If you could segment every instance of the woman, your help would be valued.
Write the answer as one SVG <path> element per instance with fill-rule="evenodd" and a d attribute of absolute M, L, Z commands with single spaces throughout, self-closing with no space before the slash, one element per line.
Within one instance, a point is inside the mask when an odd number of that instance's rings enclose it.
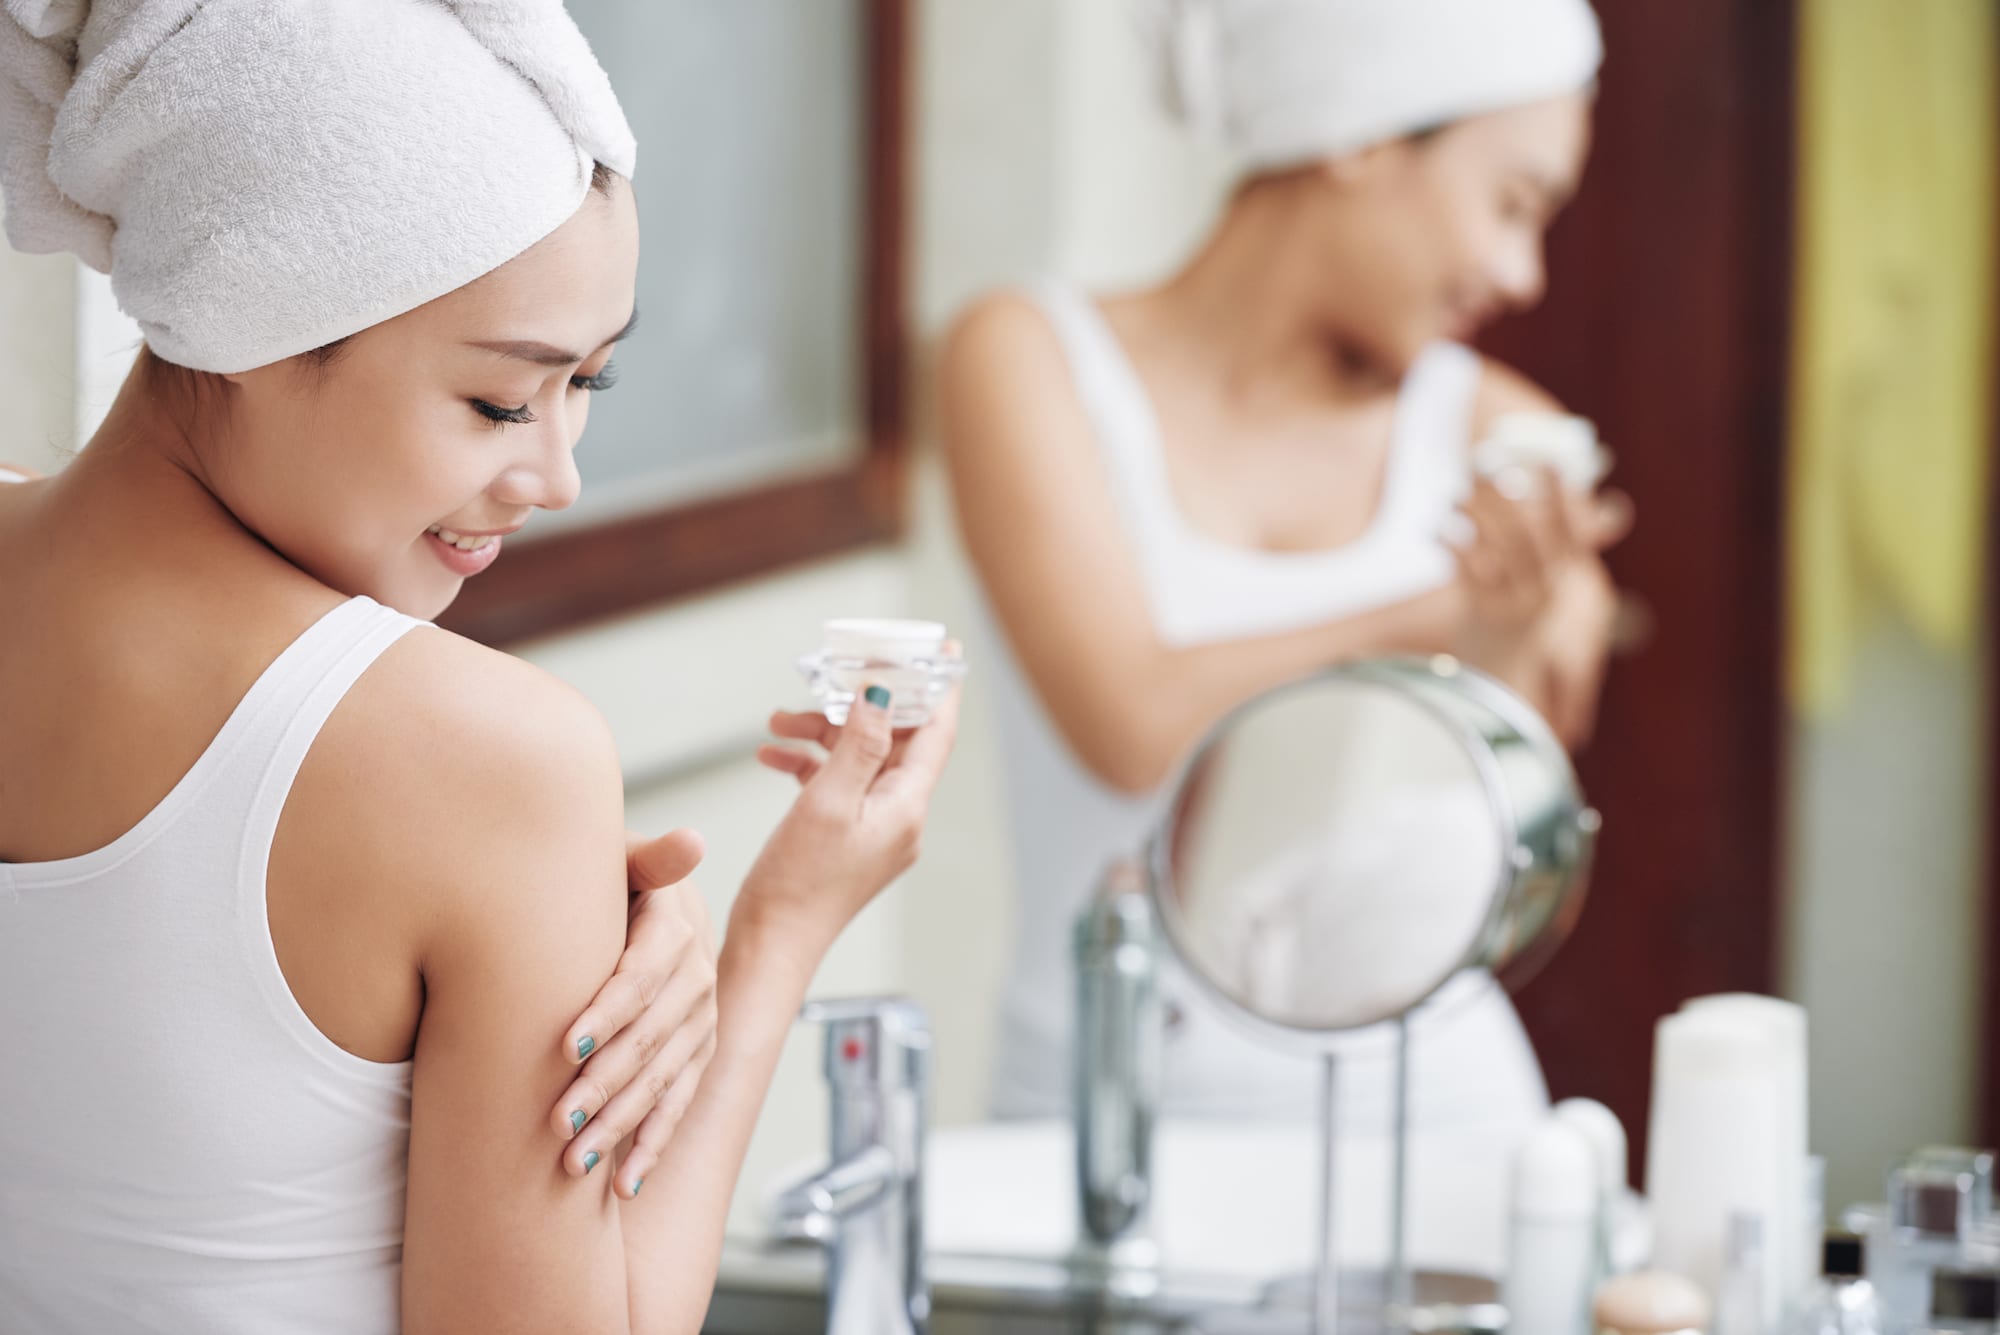
<path fill-rule="evenodd" d="M 1020 885 L 1020 937 L 1006 996 L 995 1101 L 1003 1115 L 1058 1115 L 1067 1105 L 1070 922 L 1109 862 L 1134 855 L 1160 815 L 1177 766 L 1210 726 L 1258 693 L 1347 657 L 1452 650 L 1515 684 L 1573 741 L 1587 732 L 1605 649 L 1613 593 L 1598 555 L 1625 527 L 1624 503 L 1510 477 L 1507 494 L 1470 476 L 1468 452 L 1501 413 L 1557 409 L 1545 392 L 1457 343 L 1497 315 L 1540 298 L 1542 233 L 1574 188 L 1584 160 L 1600 36 L 1585 0 L 1197 0 L 1151 6 L 1162 79 L 1181 122 L 1230 145 L 1245 173 L 1213 232 L 1180 271 L 1148 290 L 1099 299 L 1058 281 L 983 299 L 954 329 L 940 367 L 943 429 L 964 538 L 1009 652 L 998 665 Z M 1488 979 L 1455 982 L 1414 1049 L 1418 1123 L 1516 1129 L 1546 1104 L 1541 1077 L 1509 1004 Z M 1167 1106 L 1182 1112 L 1303 1117 L 1315 1099 L 1310 1064 L 1266 1054 L 1223 1027 L 1192 989 L 1180 988 L 1168 1050 Z M 1365 1032 L 1348 1042 L 1347 1126 L 1381 1125 L 1389 1103 L 1382 1043 Z"/>
<path fill-rule="evenodd" d="M 147 342 L 101 431 L 60 476 L 0 488 L 0 1103 L 0 1329 L 29 1331 L 695 1331 L 708 1302 L 730 1190 L 780 1048 L 817 963 L 844 923 L 909 862 L 953 730 L 951 706 L 924 730 L 893 737 L 879 688 L 843 731 L 815 716 L 775 715 L 778 736 L 826 746 L 826 760 L 773 746 L 762 757 L 803 786 L 736 899 L 712 981 L 722 1025 L 633 1023 L 625 1044 L 584 1008 L 628 940 L 627 867 L 618 763 L 603 719 L 552 677 L 428 625 L 534 510 L 568 506 L 579 488 L 571 453 L 633 313 L 637 242 L 631 138 L 601 70 L 556 2 L 440 6 L 416 1 L 7 4 L 0 14 L 0 152 L 10 237 L 29 249 L 69 248 L 108 272 Z M 635 1149 L 625 1137 L 681 1065 L 712 1041 L 712 1057 L 670 1143 Z M 583 1067 L 601 1038 L 628 1066 Z M 647 855 L 683 865 L 691 851 L 683 838 Z"/>

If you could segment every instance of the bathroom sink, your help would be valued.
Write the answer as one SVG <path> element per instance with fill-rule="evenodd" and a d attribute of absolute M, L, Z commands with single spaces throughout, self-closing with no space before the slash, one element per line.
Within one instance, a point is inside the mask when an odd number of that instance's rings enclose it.
<path fill-rule="evenodd" d="M 1108 1293 L 1103 1274 L 1078 1265 L 1074 1152 L 1069 1125 L 1062 1121 L 998 1123 L 940 1129 L 928 1141 L 925 1196 L 926 1262 L 932 1297 L 931 1335 L 1303 1335 L 1316 1212 L 1317 1140 L 1308 1126 L 1168 1120 L 1158 1125 L 1154 1149 L 1155 1201 L 1150 1230 L 1161 1260 L 1157 1271 Z M 1428 1144 L 1419 1136 L 1411 1155 L 1411 1259 L 1425 1273 L 1420 1300 L 1474 1305 L 1492 1302 L 1504 1239 L 1505 1146 Z M 717 1335 L 816 1335 L 823 1330 L 824 1259 L 818 1247 L 734 1237 L 726 1249 L 706 1330 Z M 1342 1263 L 1357 1269 L 1343 1281 L 1343 1335 L 1367 1335 L 1380 1311 L 1388 1235 L 1389 1144 L 1384 1140 L 1343 1140 L 1340 1214 Z"/>
<path fill-rule="evenodd" d="M 1179 1274 L 1163 1278 L 1153 1293 L 1116 1295 L 1106 1291 L 1101 1279 L 1067 1263 L 1028 1261 L 1016 1257 L 946 1255 L 929 1256 L 932 1303 L 931 1335 L 1303 1335 L 1307 1328 L 1303 1275 L 1266 1285 L 1217 1275 Z M 824 1327 L 822 1254 L 814 1247 L 775 1244 L 764 1246 L 732 1242 L 725 1250 L 716 1291 L 704 1329 L 707 1335 L 819 1335 Z M 1368 1335 L 1377 1330 L 1382 1294 L 1379 1272 L 1350 1272 L 1343 1277 L 1343 1335 Z M 1474 1277 L 1425 1273 L 1418 1277 L 1419 1301 L 1452 1303 L 1490 1312 L 1494 1285 Z"/>
<path fill-rule="evenodd" d="M 1151 1236 L 1158 1245 L 1164 1271 L 1224 1276 L 1261 1286 L 1277 1275 L 1310 1269 L 1314 1261 L 1319 1151 L 1317 1134 L 1304 1123 L 1164 1119 L 1156 1125 Z M 934 1253 L 1003 1256 L 1061 1262 L 1075 1250 L 1079 1212 L 1072 1133 L 1066 1120 L 994 1123 L 939 1129 L 929 1142 L 925 1223 L 928 1249 Z M 1507 1178 L 1514 1145 L 1502 1133 L 1489 1144 L 1466 1134 L 1435 1140 L 1417 1134 L 1410 1147 L 1409 1253 L 1412 1264 L 1446 1272 L 1497 1275 L 1504 1261 Z M 1387 1137 L 1343 1137 L 1339 1170 L 1338 1251 L 1345 1266 L 1380 1269 L 1388 1259 L 1391 1146 Z"/>

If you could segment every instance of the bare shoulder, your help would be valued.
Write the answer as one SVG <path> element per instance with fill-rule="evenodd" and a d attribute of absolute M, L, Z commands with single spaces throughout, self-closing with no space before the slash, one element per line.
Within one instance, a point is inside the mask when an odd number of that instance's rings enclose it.
<path fill-rule="evenodd" d="M 357 721 L 401 725 L 380 735 L 377 741 L 392 753 L 422 752 L 430 747 L 449 746 L 470 760 L 498 762 L 562 758 L 615 761 L 608 726 L 599 712 L 574 688 L 548 672 L 521 659 L 430 625 L 409 632 L 356 687 L 353 698 Z"/>
<path fill-rule="evenodd" d="M 1002 290 L 979 298 L 958 317 L 945 337 L 938 368 L 938 390 L 946 421 L 945 444 L 954 455 L 961 454 L 977 434 L 960 429 L 970 418 L 989 419 L 997 406 L 1029 404 L 1060 405 L 1073 398 L 1069 369 L 1057 336 L 1042 308 L 1023 293 Z"/>
<path fill-rule="evenodd" d="M 1481 375 L 1474 399 L 1472 427 L 1475 440 L 1483 437 L 1498 417 L 1511 413 L 1561 413 L 1567 411 L 1554 396 L 1520 372 L 1492 358 L 1481 358 Z"/>
<path fill-rule="evenodd" d="M 374 885 L 424 922 L 440 922 L 517 882 L 526 865 L 541 866 L 545 848 L 572 862 L 572 881 L 594 874 L 593 861 L 622 847 L 622 786 L 615 746 L 603 716 L 572 687 L 531 664 L 428 625 L 403 635 L 359 680 L 322 730 L 294 787 L 309 827 L 304 838 L 324 845 L 361 883 Z"/>
<path fill-rule="evenodd" d="M 944 365 L 962 367 L 1023 356 L 1060 355 L 1056 335 L 1041 307 L 1025 293 L 1011 289 L 1001 289 L 984 295 L 972 302 L 953 322 L 944 342 Z"/>

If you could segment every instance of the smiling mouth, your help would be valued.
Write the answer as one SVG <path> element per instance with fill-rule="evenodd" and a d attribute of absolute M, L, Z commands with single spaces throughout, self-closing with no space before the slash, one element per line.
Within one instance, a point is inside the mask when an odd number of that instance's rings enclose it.
<path fill-rule="evenodd" d="M 462 535 L 446 528 L 439 524 L 433 524 L 426 530 L 427 534 L 438 537 L 444 543 L 466 552 L 479 552 L 499 541 L 501 534 L 473 535 Z"/>

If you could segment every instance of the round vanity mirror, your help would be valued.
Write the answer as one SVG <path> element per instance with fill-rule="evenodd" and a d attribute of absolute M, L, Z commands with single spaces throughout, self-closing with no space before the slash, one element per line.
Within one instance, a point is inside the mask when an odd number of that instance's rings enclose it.
<path fill-rule="evenodd" d="M 1516 989 L 1565 938 L 1579 914 L 1599 816 L 1585 804 L 1566 751 L 1536 711 L 1500 684 L 1448 657 L 1351 663 L 1261 697 L 1225 719 L 1195 756 L 1148 852 L 1150 892 L 1167 938 L 1187 973 L 1268 1042 L 1321 1053 L 1324 1103 L 1319 1262 L 1311 1290 L 1312 1329 L 1337 1330 L 1343 1306 L 1333 1236 L 1338 1065 L 1332 1036 L 1369 1025 L 1397 1021 L 1391 1247 L 1387 1272 L 1369 1283 L 1367 1330 L 1493 1330 L 1505 1314 L 1449 1302 L 1430 1307 L 1405 1262 L 1404 1239 L 1410 1015 L 1465 970 L 1484 969 Z"/>
<path fill-rule="evenodd" d="M 1194 759 L 1150 852 L 1152 892 L 1169 940 L 1188 970 L 1235 1011 L 1285 1042 L 1401 1018 L 1466 968 L 1487 968 L 1515 989 L 1566 936 L 1580 909 L 1598 815 L 1584 804 L 1567 754 L 1537 712 L 1500 684 L 1447 658 L 1373 661 L 1346 665 L 1259 698 L 1224 721 Z"/>

